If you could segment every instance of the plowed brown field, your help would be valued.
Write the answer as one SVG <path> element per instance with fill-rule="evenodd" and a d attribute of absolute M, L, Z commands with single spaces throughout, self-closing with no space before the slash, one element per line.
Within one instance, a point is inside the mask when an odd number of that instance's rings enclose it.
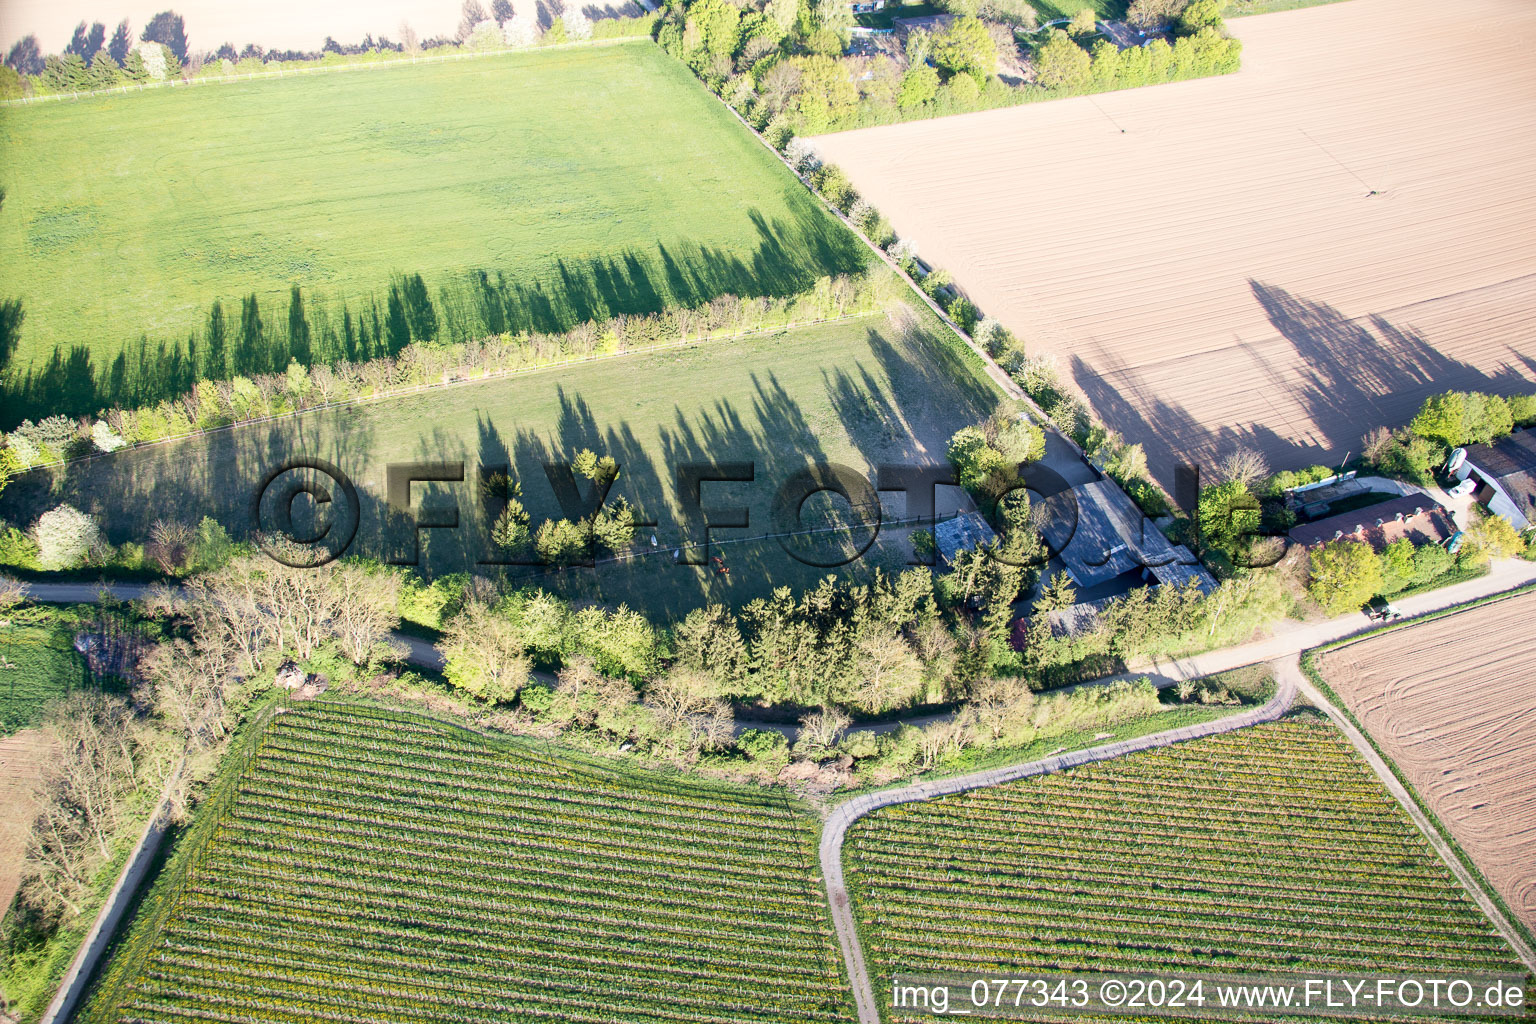
<path fill-rule="evenodd" d="M 1147 446 L 1153 472 L 1167 484 L 1176 457 L 1207 460 L 1242 442 L 1266 453 L 1277 467 L 1342 458 L 1372 425 L 1404 423 L 1427 393 L 1452 387 L 1514 392 L 1536 381 L 1536 84 L 1536 5 L 1526 0 L 1470 0 L 1450 7 L 1427 0 L 1353 0 L 1347 3 L 1232 21 L 1228 27 L 1245 42 L 1244 69 L 1230 76 L 820 137 L 814 142 L 934 265 L 948 268 L 979 306 L 1027 338 L 1034 351 L 1053 351 L 1107 422 Z"/>
<path fill-rule="evenodd" d="M 1536 930 L 1536 681 L 1536 594 L 1527 594 L 1352 644 L 1322 656 L 1319 666 L 1329 684 L 1397 765 L 1522 922 Z"/>
<path fill-rule="evenodd" d="M 40 729 L 28 729 L 0 739 L 0 918 L 4 917 L 19 885 L 26 844 L 37 805 L 35 799 L 42 761 L 48 750 L 48 734 Z"/>

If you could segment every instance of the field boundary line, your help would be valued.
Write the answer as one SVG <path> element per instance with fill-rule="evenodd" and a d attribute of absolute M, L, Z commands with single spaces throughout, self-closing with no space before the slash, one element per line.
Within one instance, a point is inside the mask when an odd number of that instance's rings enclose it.
<path fill-rule="evenodd" d="M 905 803 L 919 802 L 1060 772 L 1105 760 L 1233 731 L 1276 720 L 1288 711 L 1297 693 L 1300 675 L 1297 654 L 1274 661 L 1278 685 L 1275 695 L 1260 707 L 1214 720 L 1030 761 L 950 778 L 925 781 L 893 789 L 858 796 L 837 806 L 826 820 L 819 849 L 822 871 L 828 899 L 861 1024 L 880 1024 L 881 1017 L 865 963 L 861 941 L 843 874 L 842 849 L 848 828 L 859 819 L 876 810 Z"/>
<path fill-rule="evenodd" d="M 721 96 L 711 93 L 722 106 L 805 187 L 818 202 L 861 241 L 876 257 L 898 276 L 919 299 L 979 358 L 988 377 L 1010 398 L 1026 405 L 1042 428 L 1057 434 L 1075 451 L 1086 460 L 1086 454 L 1077 442 L 1057 429 L 1043 410 L 949 314 L 887 253 L 872 241 L 861 229 L 817 191 L 803 175 L 755 128 Z M 963 288 L 955 286 L 963 294 Z"/>
<path fill-rule="evenodd" d="M 0 107 L 79 100 L 142 92 L 146 89 L 183 88 L 281 78 L 310 74 L 366 70 L 385 67 L 411 66 L 542 51 L 554 51 L 590 46 L 606 46 L 639 41 L 654 42 L 649 34 L 569 41 L 556 44 L 515 47 L 429 56 L 402 57 L 371 61 L 359 61 L 273 71 L 252 72 L 234 75 L 218 75 L 185 79 L 179 78 L 119 85 L 107 88 L 19 97 L 0 101 Z"/>
<path fill-rule="evenodd" d="M 145 442 L 135 442 L 110 452 L 97 452 L 31 466 L 20 476 L 37 471 L 72 467 L 129 452 L 138 451 L 255 425 L 296 418 L 311 413 L 359 406 L 418 395 L 430 391 L 470 385 L 631 356 L 645 355 L 702 346 L 714 342 L 727 342 L 812 326 L 850 321 L 885 313 L 884 308 L 793 322 L 726 334 L 711 335 L 604 353 L 595 353 L 547 363 L 507 368 L 474 376 L 427 382 L 278 413 L 190 431 Z"/>
<path fill-rule="evenodd" d="M 1371 768 L 1382 784 L 1401 806 L 1415 826 L 1490 922 L 1529 970 L 1536 974 L 1536 953 L 1479 884 L 1478 879 L 1461 860 L 1427 815 L 1375 745 L 1353 721 L 1353 717 L 1341 712 L 1313 681 L 1297 667 L 1297 685 L 1304 696 L 1326 714 Z"/>

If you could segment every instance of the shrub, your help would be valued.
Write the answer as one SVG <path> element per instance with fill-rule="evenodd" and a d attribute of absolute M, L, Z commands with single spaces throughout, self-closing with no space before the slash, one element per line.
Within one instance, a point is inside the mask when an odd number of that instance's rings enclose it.
<path fill-rule="evenodd" d="M 39 568 L 38 559 L 38 547 L 34 540 L 21 530 L 7 524 L 0 523 L 0 565 L 29 569 Z"/>
<path fill-rule="evenodd" d="M 974 330 L 980 313 L 969 300 L 958 295 L 949 305 L 947 312 L 959 327 L 968 334 Z"/>
<path fill-rule="evenodd" d="M 1256 533 L 1260 523 L 1260 506 L 1247 485 L 1240 480 L 1234 480 L 1202 489 L 1198 502 L 1198 520 L 1203 539 L 1209 544 L 1220 547 L 1229 547 L 1243 537 Z"/>
<path fill-rule="evenodd" d="M 824 165 L 815 174 L 815 185 L 829 203 L 841 211 L 848 212 L 858 198 L 857 192 L 844 172 L 835 165 Z"/>
<path fill-rule="evenodd" d="M 1037 83 L 1045 88 L 1066 91 L 1079 89 L 1089 82 L 1091 70 L 1091 56 L 1064 32 L 1057 29 L 1052 29 L 1047 40 L 1036 52 L 1034 63 Z"/>
<path fill-rule="evenodd" d="M 1190 36 L 1208 28 L 1219 29 L 1222 25 L 1222 0 L 1192 0 L 1179 15 L 1176 25 L 1176 30 L 1179 35 Z"/>
<path fill-rule="evenodd" d="M 780 115 L 776 115 L 763 131 L 764 138 L 775 150 L 783 153 L 794 138 L 793 129 L 789 122 Z"/>
<path fill-rule="evenodd" d="M 57 570 L 75 568 L 100 551 L 104 544 L 99 528 L 90 516 L 66 504 L 62 504 L 40 516 L 32 529 L 32 536 L 38 548 L 37 562 L 44 570 Z"/>
<path fill-rule="evenodd" d="M 115 433 L 107 423 L 99 420 L 92 427 L 92 442 L 100 452 L 112 452 L 125 447 L 127 443 L 122 437 Z"/>

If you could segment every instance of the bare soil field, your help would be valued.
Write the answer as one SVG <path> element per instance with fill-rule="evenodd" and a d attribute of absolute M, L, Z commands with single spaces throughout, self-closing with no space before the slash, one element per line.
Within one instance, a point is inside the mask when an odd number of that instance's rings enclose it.
<path fill-rule="evenodd" d="M 1536 594 L 1527 594 L 1351 644 L 1322 656 L 1318 664 L 1330 686 L 1398 766 L 1521 921 L 1536 930 L 1536 687 L 1536 632 L 1528 627 L 1536 611 Z"/>
<path fill-rule="evenodd" d="M 1154 475 L 1169 484 L 1175 459 L 1207 460 L 1241 443 L 1258 448 L 1279 468 L 1344 457 L 1373 425 L 1404 423 L 1426 393 L 1457 387 L 1512 393 L 1536 381 L 1536 194 L 1529 185 L 1536 147 L 1530 112 L 1536 102 L 1536 6 L 1524 0 L 1470 0 L 1453 11 L 1429 0 L 1355 0 L 1228 23 L 1244 43 L 1244 69 L 1236 75 L 820 137 L 814 142 L 933 264 L 950 269 L 974 302 L 1023 336 L 1035 352 L 1053 352 L 1105 421 L 1146 446 Z"/>
<path fill-rule="evenodd" d="M 27 729 L 0 740 L 0 919 L 9 907 L 19 885 L 27 838 L 36 805 L 35 790 L 39 780 L 42 759 L 47 746 L 47 734 L 41 729 Z"/>

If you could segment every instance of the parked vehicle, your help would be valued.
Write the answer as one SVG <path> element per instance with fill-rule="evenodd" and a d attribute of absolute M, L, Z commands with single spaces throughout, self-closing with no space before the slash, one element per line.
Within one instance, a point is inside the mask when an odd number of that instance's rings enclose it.
<path fill-rule="evenodd" d="M 1402 618 L 1401 611 L 1384 598 L 1376 597 L 1367 603 L 1365 610 L 1371 620 L 1379 622 L 1389 622 Z"/>

